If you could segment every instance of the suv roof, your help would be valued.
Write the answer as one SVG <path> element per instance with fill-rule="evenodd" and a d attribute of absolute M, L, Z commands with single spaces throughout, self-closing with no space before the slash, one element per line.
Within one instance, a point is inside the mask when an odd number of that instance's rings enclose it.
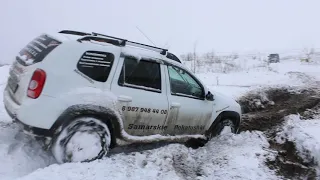
<path fill-rule="evenodd" d="M 272 57 L 278 56 L 280 55 L 275 53 L 273 54 L 269 54 L 269 56 L 274 56 Z"/>
<path fill-rule="evenodd" d="M 111 44 L 122 48 L 122 52 L 127 53 L 133 56 L 141 56 L 145 57 L 147 56 L 155 58 L 158 58 L 171 63 L 176 62 L 180 63 L 181 65 L 181 62 L 177 56 L 170 52 L 166 49 L 137 42 L 127 40 L 127 39 L 120 38 L 102 34 L 94 32 L 90 33 L 70 30 L 63 30 L 56 34 L 55 35 L 61 37 L 58 39 L 63 38 L 60 40 L 70 40 L 70 38 L 79 42 L 94 41 Z M 66 35 L 64 38 L 58 34 L 68 35 L 70 35 L 66 37 Z"/>

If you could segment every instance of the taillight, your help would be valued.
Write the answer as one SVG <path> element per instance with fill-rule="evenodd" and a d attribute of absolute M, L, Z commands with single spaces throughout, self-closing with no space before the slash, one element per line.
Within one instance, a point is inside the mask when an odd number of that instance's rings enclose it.
<path fill-rule="evenodd" d="M 46 74 L 44 70 L 40 69 L 36 69 L 33 74 L 31 79 L 29 83 L 27 94 L 28 97 L 35 99 L 39 97 L 43 89 L 46 79 Z"/>

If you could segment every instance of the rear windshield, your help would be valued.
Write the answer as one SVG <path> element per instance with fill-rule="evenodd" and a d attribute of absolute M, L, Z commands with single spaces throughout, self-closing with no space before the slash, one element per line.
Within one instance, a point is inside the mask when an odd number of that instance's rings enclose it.
<path fill-rule="evenodd" d="M 31 41 L 28 45 L 21 50 L 16 58 L 17 61 L 21 64 L 25 66 L 27 66 L 40 62 L 54 49 L 61 44 L 61 42 L 48 36 L 44 34 L 40 36 Z"/>

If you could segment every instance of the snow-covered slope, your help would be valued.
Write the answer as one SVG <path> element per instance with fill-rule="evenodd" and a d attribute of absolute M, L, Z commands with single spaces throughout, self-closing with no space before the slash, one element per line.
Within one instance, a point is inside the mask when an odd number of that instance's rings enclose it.
<path fill-rule="evenodd" d="M 179 179 L 273 179 L 279 179 L 278 175 L 266 165 L 266 161 L 275 158 L 275 153 L 270 149 L 270 145 L 264 133 L 259 131 L 245 132 L 236 135 L 226 134 L 216 138 L 203 147 L 196 149 L 188 148 L 180 144 L 172 144 L 160 147 L 147 145 L 141 146 L 127 153 L 116 152 L 102 160 L 89 163 L 71 163 L 58 165 L 49 153 L 43 151 L 37 142 L 19 133 L 17 127 L 13 124 L 3 108 L 2 103 L 0 106 L 0 180 L 7 180 L 16 179 L 31 180 L 44 179 L 48 180 L 55 179 L 68 179 L 72 180 L 81 179 L 91 180 L 98 179 L 168 179 L 172 180 Z M 226 73 L 198 73 L 199 77 L 212 89 L 233 97 L 238 98 L 248 91 L 258 88 L 270 86 L 313 86 L 320 78 L 319 66 L 289 60 L 268 66 L 246 68 Z M 294 141 L 302 155 L 308 150 L 310 156 L 319 161 L 320 133 L 316 129 L 320 124 L 317 120 L 303 121 L 298 118 L 294 120 L 288 120 L 283 128 L 282 133 L 278 134 L 278 139 L 288 139 Z M 0 67 L 0 90 L 3 90 L 9 66 Z"/>
<path fill-rule="evenodd" d="M 296 144 L 296 148 L 300 157 L 307 163 L 312 162 L 320 165 L 320 131 L 319 133 L 320 125 L 320 119 L 311 119 L 303 120 L 297 115 L 291 115 L 286 117 L 286 121 L 282 130 L 275 139 L 280 143 L 283 143 L 287 140 L 294 142 Z M 318 172 L 320 169 L 320 167 L 318 167 Z"/>
<path fill-rule="evenodd" d="M 175 144 L 152 150 L 140 152 L 135 152 L 128 154 L 117 154 L 103 160 L 90 163 L 80 164 L 74 164 L 52 165 L 46 168 L 38 170 L 22 178 L 24 180 L 43 180 L 48 179 L 48 174 L 50 174 L 50 178 L 63 180 L 72 179 L 85 179 L 89 180 L 100 179 L 118 179 L 122 180 L 131 179 L 137 180 L 188 179 L 256 179 L 260 178 L 265 179 L 273 179 L 277 177 L 267 168 L 263 164 L 264 158 L 270 154 L 262 148 L 268 147 L 268 142 L 262 133 L 256 132 L 251 133 L 247 132 L 236 136 L 229 134 L 213 140 L 204 147 L 195 150 L 189 149 L 182 145 Z"/>

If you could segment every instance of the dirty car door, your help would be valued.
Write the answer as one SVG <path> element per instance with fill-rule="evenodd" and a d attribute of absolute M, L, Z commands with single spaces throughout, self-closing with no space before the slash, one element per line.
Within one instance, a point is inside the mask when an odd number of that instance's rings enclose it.
<path fill-rule="evenodd" d="M 166 127 L 162 126 L 165 122 L 168 110 L 168 102 L 166 94 L 166 90 L 165 79 L 160 76 L 164 73 L 164 67 L 158 62 L 150 60 L 137 60 L 132 57 L 120 58 L 120 63 L 123 63 L 121 68 L 117 70 L 112 88 L 112 91 L 118 96 L 118 100 L 121 106 L 122 116 L 125 130 L 131 135 L 141 136 L 157 134 L 162 134 Z"/>
<path fill-rule="evenodd" d="M 169 108 L 170 107 L 168 118 L 166 124 L 168 127 L 165 134 L 175 135 L 200 134 L 204 133 L 205 127 L 211 119 L 213 108 L 213 101 L 207 101 L 205 98 L 205 92 L 204 88 L 200 82 L 193 76 L 187 71 L 179 67 L 170 64 L 167 66 L 168 80 L 170 85 L 167 89 L 168 93 Z"/>

